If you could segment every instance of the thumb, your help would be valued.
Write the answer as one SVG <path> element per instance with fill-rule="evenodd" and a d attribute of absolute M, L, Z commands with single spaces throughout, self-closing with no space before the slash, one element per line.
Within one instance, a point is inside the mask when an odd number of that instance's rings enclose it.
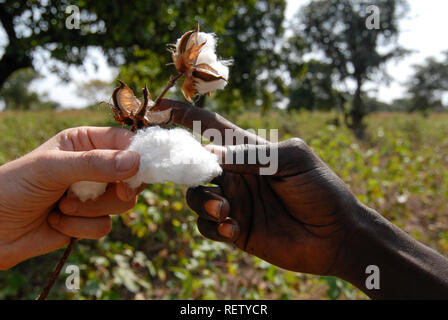
<path fill-rule="evenodd" d="M 230 172 L 240 174 L 272 175 L 276 175 L 278 170 L 279 157 L 278 156 L 278 148 L 277 144 L 263 144 L 261 145 L 245 144 L 243 145 L 220 146 L 212 145 L 207 145 L 205 148 L 209 151 L 217 155 L 223 169 Z"/>
<path fill-rule="evenodd" d="M 133 151 L 126 150 L 122 151 L 116 150 L 102 150 L 97 149 L 83 152 L 58 151 L 52 152 L 47 152 L 44 156 L 43 166 L 47 167 L 47 173 L 54 181 L 67 186 L 79 181 L 113 182 L 129 178 L 137 173 L 140 160 L 139 154 Z"/>

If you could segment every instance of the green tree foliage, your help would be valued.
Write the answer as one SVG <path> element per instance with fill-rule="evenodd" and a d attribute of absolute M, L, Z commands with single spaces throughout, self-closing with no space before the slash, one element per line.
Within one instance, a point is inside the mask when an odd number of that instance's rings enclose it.
<path fill-rule="evenodd" d="M 408 93 L 410 98 L 409 111 L 419 111 L 426 113 L 430 110 L 438 108 L 440 109 L 444 108 L 442 100 L 444 94 L 448 93 L 448 52 L 446 52 L 445 60 L 440 62 L 433 58 L 429 58 L 421 65 L 415 65 L 414 67 L 415 73 L 407 84 L 408 88 Z"/>
<path fill-rule="evenodd" d="M 392 58 L 402 56 L 406 51 L 396 44 L 396 37 L 399 31 L 398 24 L 407 9 L 407 2 L 403 0 L 314 0 L 300 10 L 298 17 L 302 23 L 301 28 L 309 42 L 317 49 L 324 53 L 327 60 L 333 68 L 340 80 L 350 79 L 356 83 L 356 89 L 351 109 L 349 113 L 350 125 L 358 134 L 362 135 L 364 126 L 362 121 L 367 112 L 362 99 L 364 83 L 368 80 L 371 75 Z M 376 5 L 380 10 L 380 28 L 369 30 L 366 26 L 366 20 L 368 16 L 366 10 L 369 5 Z M 379 50 L 379 46 L 388 45 L 388 51 Z"/>
<path fill-rule="evenodd" d="M 398 98 L 393 100 L 391 104 L 393 107 L 392 111 L 397 111 L 404 112 L 408 111 L 412 108 L 410 107 L 412 102 L 410 98 L 404 97 L 402 98 Z"/>
<path fill-rule="evenodd" d="M 328 110 L 334 108 L 338 103 L 337 99 L 338 97 L 337 92 L 333 89 L 332 76 L 332 66 L 314 59 L 306 64 L 302 72 L 292 79 L 289 92 L 289 102 L 288 109 L 291 110 L 303 109 L 312 110 Z"/>
<path fill-rule="evenodd" d="M 222 98 L 226 102 L 239 101 L 244 98 L 245 102 L 264 101 L 273 101 L 272 94 L 283 86 L 276 71 L 280 62 L 278 51 L 273 50 L 279 42 L 283 33 L 282 24 L 286 5 L 284 0 L 269 0 L 237 2 L 220 0 L 214 1 L 201 0 L 197 1 L 165 1 L 147 0 L 125 1 L 90 0 L 76 1 L 60 0 L 34 1 L 0 0 L 0 20 L 8 38 L 8 42 L 0 62 L 0 87 L 15 70 L 31 66 L 36 52 L 47 54 L 56 61 L 51 68 L 67 78 L 67 64 L 82 65 L 89 47 L 100 47 L 112 66 L 126 65 L 121 69 L 120 77 L 129 83 L 134 90 L 141 88 L 146 81 L 153 94 L 163 86 L 171 74 L 175 73 L 174 68 L 166 66 L 172 61 L 165 45 L 174 42 L 186 31 L 195 27 L 197 20 L 201 23 L 203 31 L 215 32 L 220 36 L 219 54 L 224 57 L 233 57 L 235 62 L 230 78 L 231 88 Z M 77 5 L 80 10 L 80 29 L 66 29 L 66 20 L 70 15 L 65 11 L 68 5 Z"/>
<path fill-rule="evenodd" d="M 104 101 L 106 102 L 110 99 L 111 93 L 113 90 L 113 86 L 110 82 L 97 79 L 93 79 L 87 82 L 78 83 L 77 86 L 76 91 L 78 95 L 88 101 L 89 105 L 94 105 Z"/>
<path fill-rule="evenodd" d="M 161 65 L 167 63 L 167 58 L 162 58 L 165 51 L 163 44 L 172 41 L 172 34 L 179 34 L 194 25 L 196 20 L 203 16 L 206 24 L 213 28 L 221 26 L 233 9 L 233 5 L 226 1 L 218 1 L 211 3 L 207 1 L 179 1 L 168 3 L 164 1 L 148 0 L 131 1 L 83 0 L 40 0 L 32 1 L 10 0 L 0 0 L 0 20 L 9 40 L 0 63 L 0 86 L 11 73 L 18 69 L 31 66 L 33 61 L 33 54 L 40 50 L 50 54 L 51 58 L 63 63 L 53 65 L 57 72 L 64 73 L 66 64 L 82 65 L 89 47 L 96 46 L 102 49 L 111 65 L 119 65 L 125 62 L 142 60 L 141 50 L 149 50 L 155 54 L 155 61 Z M 70 5 L 78 6 L 80 12 L 79 29 L 68 29 L 65 22 L 70 16 L 65 10 Z"/>
<path fill-rule="evenodd" d="M 3 87 L 0 91 L 0 98 L 3 102 L 6 110 L 27 110 L 50 109 L 56 109 L 59 105 L 53 102 L 43 101 L 41 96 L 37 93 L 30 90 L 29 88 L 32 82 L 40 77 L 39 74 L 32 69 L 28 68 L 15 72 L 5 83 Z"/>
<path fill-rule="evenodd" d="M 394 105 L 393 103 L 391 104 L 378 100 L 376 96 L 370 96 L 366 94 L 366 95 L 363 96 L 363 100 L 366 106 L 367 111 L 368 113 L 381 111 L 382 112 L 387 112 L 400 111 L 400 105 Z"/>
<path fill-rule="evenodd" d="M 29 91 L 29 87 L 32 81 L 38 78 L 40 76 L 31 69 L 24 69 L 13 74 L 5 84 L 0 92 L 0 97 L 3 101 L 5 105 L 5 110 L 25 110 L 29 109 L 31 105 L 39 103 L 39 98 L 37 93 Z"/>
<path fill-rule="evenodd" d="M 240 2 L 235 13 L 226 24 L 223 37 L 222 52 L 223 56 L 233 57 L 235 65 L 231 68 L 230 81 L 230 90 L 225 90 L 222 94 L 228 103 L 242 96 L 242 102 L 246 105 L 251 105 L 255 103 L 264 110 L 270 109 L 276 101 L 281 100 L 285 91 L 281 70 L 286 59 L 280 54 L 283 43 L 284 30 L 282 26 L 284 19 L 285 1 L 273 0 L 253 1 Z"/>
<path fill-rule="evenodd" d="M 185 18 L 184 13 L 194 8 L 181 9 L 173 9 L 172 12 L 183 12 L 182 16 L 172 15 L 171 22 L 183 24 L 170 32 L 164 31 L 166 35 L 162 40 L 154 43 L 152 47 L 147 47 L 134 51 L 138 61 L 123 66 L 119 77 L 131 85 L 134 89 L 141 88 L 147 81 L 152 93 L 164 86 L 170 74 L 176 74 L 175 68 L 167 66 L 171 61 L 171 55 L 166 51 L 164 44 L 173 43 L 186 31 L 195 27 L 195 19 L 201 22 L 201 30 L 208 32 L 215 32 L 218 37 L 218 43 L 217 52 L 220 57 L 233 59 L 233 64 L 230 69 L 229 86 L 223 91 L 217 93 L 218 97 L 211 104 L 218 102 L 222 111 L 239 110 L 243 104 L 249 107 L 256 105 L 265 109 L 269 109 L 275 101 L 280 100 L 285 88 L 279 71 L 284 59 L 280 55 L 284 31 L 282 26 L 286 2 L 282 0 L 266 0 L 256 1 L 252 0 L 243 2 L 204 2 L 207 6 L 199 15 L 193 18 Z M 200 2 L 194 5 L 195 9 L 201 6 Z M 215 16 L 218 11 L 219 19 Z"/>

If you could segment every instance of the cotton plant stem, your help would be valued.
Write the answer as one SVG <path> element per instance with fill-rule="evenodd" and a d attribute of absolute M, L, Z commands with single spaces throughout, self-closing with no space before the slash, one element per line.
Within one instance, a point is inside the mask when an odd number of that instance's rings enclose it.
<path fill-rule="evenodd" d="M 70 255 L 77 240 L 76 238 L 71 238 L 69 243 L 64 253 L 55 269 L 51 275 L 46 285 L 39 296 L 35 300 L 45 300 L 54 284 L 62 269 L 67 260 Z M 168 83 L 162 92 L 156 100 L 154 105 L 157 105 L 172 86 L 173 87 L 175 83 L 185 74 L 181 73 L 175 76 L 171 76 Z M 131 130 L 134 132 L 138 129 L 134 125 Z"/>
<path fill-rule="evenodd" d="M 174 77 L 172 75 L 167 85 L 159 96 L 155 101 L 154 107 L 155 106 L 160 102 L 163 97 L 168 91 L 170 88 L 174 86 L 177 80 L 181 78 L 184 74 L 183 73 L 179 73 L 178 75 Z"/>
<path fill-rule="evenodd" d="M 46 285 L 39 296 L 35 299 L 38 300 L 45 300 L 54 284 L 63 267 L 71 253 L 77 240 L 76 238 L 72 238 L 71 237 L 70 242 L 64 252 L 64 253 L 55 269 L 51 275 Z"/>

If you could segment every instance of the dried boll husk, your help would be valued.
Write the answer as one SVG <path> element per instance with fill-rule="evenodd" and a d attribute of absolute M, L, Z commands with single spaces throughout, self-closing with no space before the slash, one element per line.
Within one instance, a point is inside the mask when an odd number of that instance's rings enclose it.
<path fill-rule="evenodd" d="M 182 92 L 186 99 L 191 102 L 193 97 L 199 94 L 203 94 L 210 93 L 219 89 L 223 89 L 227 83 L 229 71 L 228 67 L 230 64 L 230 60 L 219 60 L 216 54 L 216 36 L 211 33 L 199 32 L 199 23 L 195 30 L 190 30 L 177 40 L 177 42 L 172 51 L 172 56 L 174 64 L 179 73 L 183 74 L 185 77 L 182 87 Z"/>
<path fill-rule="evenodd" d="M 168 124 L 172 118 L 172 110 L 168 109 L 163 111 L 151 111 L 155 104 L 152 99 L 146 84 L 142 91 L 143 98 L 140 100 L 136 97 L 133 91 L 122 81 L 118 80 L 120 86 L 115 89 L 112 96 L 113 104 L 111 107 L 114 113 L 114 117 L 116 121 L 122 124 L 131 126 L 134 130 L 153 125 L 161 125 Z"/>

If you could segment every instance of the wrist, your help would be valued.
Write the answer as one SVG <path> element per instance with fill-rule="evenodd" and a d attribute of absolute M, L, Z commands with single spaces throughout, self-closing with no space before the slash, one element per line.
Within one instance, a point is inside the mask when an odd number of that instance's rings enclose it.
<path fill-rule="evenodd" d="M 335 275 L 353 284 L 369 296 L 376 299 L 429 299 L 448 298 L 448 260 L 433 250 L 418 242 L 372 209 L 360 204 L 357 214 L 352 216 L 357 220 L 342 247 L 338 259 L 342 261 L 341 266 Z M 377 287 L 372 287 L 372 275 L 377 278 Z"/>

